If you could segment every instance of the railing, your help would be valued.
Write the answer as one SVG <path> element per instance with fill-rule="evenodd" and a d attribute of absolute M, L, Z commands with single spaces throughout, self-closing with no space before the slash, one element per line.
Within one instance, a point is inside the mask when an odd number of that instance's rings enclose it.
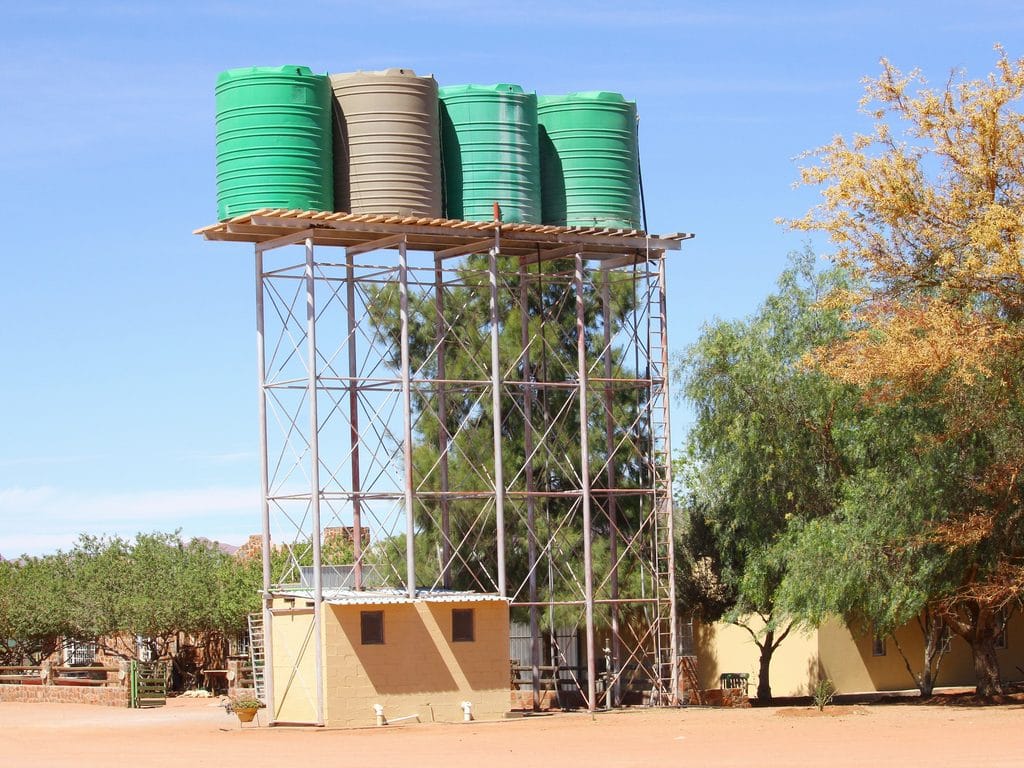
<path fill-rule="evenodd" d="M 0 684 L 40 684 L 42 680 L 41 674 L 43 667 L 39 666 L 0 666 Z"/>
<path fill-rule="evenodd" d="M 52 666 L 51 680 L 58 685 L 100 686 L 119 684 L 118 675 L 122 668 L 115 666 L 91 665 L 89 666 Z M 110 673 L 115 673 L 112 680 Z"/>
<path fill-rule="evenodd" d="M 37 666 L 0 666 L 0 684 L 17 685 L 46 685 L 97 686 L 120 685 L 121 667 L 100 665 L 74 666 L 44 664 Z"/>

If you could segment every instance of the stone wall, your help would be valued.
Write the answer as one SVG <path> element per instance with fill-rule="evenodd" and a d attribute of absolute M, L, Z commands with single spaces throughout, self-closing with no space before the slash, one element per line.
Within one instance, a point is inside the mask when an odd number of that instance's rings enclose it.
<path fill-rule="evenodd" d="M 104 671 L 105 679 L 95 679 L 63 676 L 55 668 L 60 666 L 47 661 L 38 668 L 38 673 L 27 674 L 21 682 L 0 684 L 0 702 L 47 703 L 80 703 L 107 706 L 128 706 L 130 699 L 130 687 L 128 680 L 127 663 L 122 661 L 115 668 Z M 102 674 L 94 670 L 93 675 Z"/>
<path fill-rule="evenodd" d="M 234 699 L 256 698 L 251 668 L 247 662 L 236 659 L 229 659 L 227 665 L 227 672 L 228 696 Z"/>
<path fill-rule="evenodd" d="M 131 690 L 126 686 L 78 686 L 54 684 L 49 685 L 37 684 L 0 684 L 0 702 L 43 703 L 76 703 L 118 707 L 128 707 Z"/>

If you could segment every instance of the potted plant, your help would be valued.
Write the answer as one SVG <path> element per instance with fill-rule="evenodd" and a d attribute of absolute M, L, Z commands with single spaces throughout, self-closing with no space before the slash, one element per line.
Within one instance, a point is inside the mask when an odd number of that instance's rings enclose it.
<path fill-rule="evenodd" d="M 261 701 L 252 697 L 236 697 L 230 699 L 225 706 L 226 712 L 234 712 L 242 723 L 251 722 L 254 718 L 258 710 L 266 706 Z"/>

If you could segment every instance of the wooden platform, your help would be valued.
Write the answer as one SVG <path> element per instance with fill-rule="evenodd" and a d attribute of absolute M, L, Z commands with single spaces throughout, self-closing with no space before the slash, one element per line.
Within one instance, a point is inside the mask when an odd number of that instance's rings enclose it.
<path fill-rule="evenodd" d="M 642 260 L 662 258 L 665 251 L 678 250 L 682 242 L 694 236 L 686 233 L 651 236 L 637 230 L 630 230 L 469 221 L 415 217 L 337 213 L 279 209 L 262 209 L 194 231 L 208 240 L 260 243 L 269 248 L 311 238 L 315 244 L 370 250 L 367 246 L 383 248 L 396 247 L 401 237 L 409 250 L 434 252 L 443 258 L 486 252 L 496 244 L 502 254 L 517 256 L 531 263 L 581 253 L 587 258 L 610 262 L 606 266 L 622 266 Z"/>

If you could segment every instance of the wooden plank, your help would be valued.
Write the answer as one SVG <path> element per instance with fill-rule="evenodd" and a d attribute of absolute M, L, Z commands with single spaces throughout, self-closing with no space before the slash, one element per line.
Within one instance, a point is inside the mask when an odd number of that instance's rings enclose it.
<path fill-rule="evenodd" d="M 648 254 L 643 254 L 631 253 L 616 257 L 604 259 L 601 265 L 603 269 L 615 269 L 625 266 L 629 266 L 641 264 L 648 260 Z M 663 252 L 652 250 L 649 255 L 651 261 L 656 261 L 663 257 Z"/>
<path fill-rule="evenodd" d="M 257 243 L 274 240 L 290 233 L 281 231 L 289 229 L 310 230 L 309 224 L 316 224 L 313 234 L 315 243 L 346 246 L 360 245 L 372 239 L 372 235 L 407 235 L 407 247 L 413 250 L 437 251 L 467 247 L 470 253 L 478 247 L 469 239 L 475 233 L 486 232 L 495 228 L 494 222 L 476 222 L 436 220 L 444 224 L 394 224 L 396 217 L 373 216 L 320 212 L 284 211 L 277 209 L 266 209 L 270 215 L 256 214 L 209 226 L 195 231 L 208 240 L 240 241 Z M 589 259 L 622 259 L 622 264 L 632 264 L 648 255 L 659 258 L 664 254 L 652 252 L 679 249 L 681 240 L 614 236 L 602 233 L 588 235 L 578 234 L 585 230 L 541 225 L 500 225 L 502 252 L 512 256 L 535 257 L 537 248 L 552 250 L 551 245 L 569 248 L 582 246 Z M 403 220 L 424 221 L 415 216 Z M 298 218 L 299 214 L 305 214 L 307 218 Z"/>
<path fill-rule="evenodd" d="M 442 259 L 475 253 L 483 253 L 487 252 L 494 242 L 492 238 L 487 240 L 475 240 L 469 243 L 451 247 L 436 251 L 435 255 Z"/>
<path fill-rule="evenodd" d="M 313 236 L 315 230 L 311 228 L 284 235 L 268 240 L 260 242 L 256 244 L 256 250 L 262 252 L 289 245 L 292 245 L 303 241 Z"/>
<path fill-rule="evenodd" d="M 392 236 L 371 240 L 365 243 L 346 247 L 346 255 L 353 256 L 376 250 L 391 248 L 401 243 L 406 239 L 404 235 L 392 235 Z"/>
<path fill-rule="evenodd" d="M 583 250 L 576 244 L 571 245 L 567 245 L 557 248 L 546 249 L 531 256 L 521 257 L 521 263 L 528 264 L 551 260 L 574 254 Z"/>

